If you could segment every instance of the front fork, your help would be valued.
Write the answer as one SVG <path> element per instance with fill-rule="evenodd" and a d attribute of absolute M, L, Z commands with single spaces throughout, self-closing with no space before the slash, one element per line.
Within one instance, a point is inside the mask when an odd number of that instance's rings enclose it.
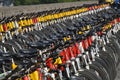
<path fill-rule="evenodd" d="M 60 80 L 64 80 L 61 78 L 63 78 L 62 73 L 61 69 L 60 71 L 59 69 L 59 74 Z"/>
<path fill-rule="evenodd" d="M 67 75 L 68 78 L 70 78 L 70 74 L 69 63 L 66 63 L 66 68 L 65 68 Z"/>

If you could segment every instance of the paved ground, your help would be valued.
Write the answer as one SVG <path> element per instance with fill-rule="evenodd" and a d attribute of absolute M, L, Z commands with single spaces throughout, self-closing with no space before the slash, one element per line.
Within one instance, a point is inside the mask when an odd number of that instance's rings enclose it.
<path fill-rule="evenodd" d="M 115 80 L 120 80 L 120 63 L 117 70 L 118 71 L 117 76 Z"/>

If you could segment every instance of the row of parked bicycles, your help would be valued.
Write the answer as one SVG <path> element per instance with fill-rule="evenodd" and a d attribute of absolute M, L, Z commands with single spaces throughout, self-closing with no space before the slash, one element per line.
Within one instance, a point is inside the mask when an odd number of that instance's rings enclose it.
<path fill-rule="evenodd" d="M 100 5 L 96 4 L 92 4 L 87 5 L 77 6 L 73 7 L 65 8 L 60 9 L 62 8 L 52 10 L 39 12 L 29 13 L 25 14 L 23 13 L 16 15 L 14 15 L 10 17 L 5 17 L 2 19 L 0 19 L 0 32 L 4 33 L 5 32 L 12 31 L 10 32 L 14 31 L 13 32 L 15 31 L 12 29 L 19 28 L 19 31 L 21 27 L 22 28 L 30 26 L 30 27 L 33 26 L 45 26 L 49 24 L 52 24 L 57 22 L 61 19 L 65 19 L 70 16 L 76 17 L 75 16 L 75 15 L 86 12 L 91 11 L 93 11 L 99 8 L 103 8 L 107 6 L 109 6 L 109 4 L 98 4 Z"/>
<path fill-rule="evenodd" d="M 51 20 L 46 22 L 38 22 L 34 25 L 30 26 L 24 26 L 24 28 L 19 25 L 17 26 L 20 28 L 14 28 L 10 30 L 1 32 L 0 53 L 0 80 L 114 80 L 116 76 L 117 72 L 116 70 L 118 65 L 120 61 L 120 35 L 119 37 L 120 31 L 120 10 L 118 9 L 111 8 L 111 7 L 108 2 L 105 4 L 93 4 L 99 6 L 103 5 L 101 6 L 103 7 L 98 7 L 91 10 L 76 14 L 67 16 L 62 18 L 59 18 L 55 20 Z M 38 16 L 36 15 L 34 14 L 34 16 Z"/>

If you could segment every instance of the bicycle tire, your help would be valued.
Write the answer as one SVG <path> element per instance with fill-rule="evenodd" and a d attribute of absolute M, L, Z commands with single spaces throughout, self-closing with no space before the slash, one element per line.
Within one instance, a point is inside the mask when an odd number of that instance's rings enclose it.
<path fill-rule="evenodd" d="M 79 73 L 79 79 L 81 77 L 85 77 L 89 79 L 87 80 L 102 80 L 102 79 L 98 77 L 95 73 L 91 71 L 86 69 L 86 70 L 83 71 Z M 77 80 L 78 80 L 78 79 L 77 78 Z"/>
<path fill-rule="evenodd" d="M 103 51 L 99 52 L 102 53 L 100 55 L 101 59 L 103 59 L 108 66 L 108 68 L 112 69 L 111 70 L 111 71 L 110 75 L 111 73 L 110 77 L 111 75 L 111 80 L 115 80 L 113 79 L 115 78 L 117 73 L 116 70 L 115 64 L 110 55 L 108 55 L 110 54 Z"/>
<path fill-rule="evenodd" d="M 109 44 L 108 43 L 105 47 L 107 52 L 108 52 L 115 62 L 116 66 L 116 68 L 119 63 L 119 58 L 117 53 L 113 46 L 112 46 Z"/>
<path fill-rule="evenodd" d="M 110 77 L 106 70 L 101 64 L 96 62 L 95 60 L 94 62 L 91 62 L 93 63 L 89 65 L 91 70 L 92 69 L 93 69 L 99 73 L 99 75 L 102 79 L 103 80 L 110 80 Z"/>

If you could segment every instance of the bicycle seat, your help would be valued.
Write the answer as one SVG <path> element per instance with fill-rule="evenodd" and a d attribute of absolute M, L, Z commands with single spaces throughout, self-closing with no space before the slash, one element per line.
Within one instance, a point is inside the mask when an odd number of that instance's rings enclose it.
<path fill-rule="evenodd" d="M 73 35 L 73 32 L 67 31 L 64 32 L 64 37 L 68 36 L 69 35 Z"/>
<path fill-rule="evenodd" d="M 64 36 L 60 34 L 56 34 L 56 36 L 58 39 L 62 39 L 63 37 Z"/>
<path fill-rule="evenodd" d="M 58 37 L 55 35 L 50 35 L 50 38 L 54 41 L 58 40 Z"/>
<path fill-rule="evenodd" d="M 94 20 L 95 20 L 99 19 L 95 16 L 90 17 Z"/>
<path fill-rule="evenodd" d="M 76 27 L 76 28 L 82 26 L 78 23 L 80 22 L 76 19 L 77 20 L 73 21 L 73 26 Z"/>
<path fill-rule="evenodd" d="M 24 55 L 19 53 L 20 54 L 15 54 L 12 56 L 13 58 L 18 60 L 19 59 L 20 59 L 24 58 Z"/>
<path fill-rule="evenodd" d="M 72 31 L 76 31 L 76 29 L 78 29 L 73 26 L 69 27 L 67 27 L 67 30 Z"/>
<path fill-rule="evenodd" d="M 61 30 L 56 31 L 60 34 L 62 34 L 64 32 Z"/>
<path fill-rule="evenodd" d="M 10 62 L 11 60 L 11 58 L 9 57 L 0 57 L 0 62 L 5 62 L 3 61 L 7 62 L 6 61 Z"/>
<path fill-rule="evenodd" d="M 112 14 L 114 14 L 116 11 L 112 9 L 108 10 L 107 9 L 107 13 Z"/>
<path fill-rule="evenodd" d="M 40 42 L 36 42 L 32 43 L 28 43 L 28 45 L 32 48 L 43 49 L 47 46 L 46 45 Z"/>
<path fill-rule="evenodd" d="M 107 14 L 105 14 L 104 17 L 105 19 L 109 19 L 109 15 Z"/>
<path fill-rule="evenodd" d="M 52 39 L 48 38 L 45 40 L 48 41 L 50 44 L 54 42 Z"/>
<path fill-rule="evenodd" d="M 6 57 L 11 57 L 13 55 L 10 53 L 2 53 L 1 56 Z"/>
<path fill-rule="evenodd" d="M 32 55 L 38 52 L 36 49 L 23 49 L 19 50 L 20 53 L 25 54 L 31 54 Z"/>
<path fill-rule="evenodd" d="M 48 46 L 50 46 L 51 42 L 43 39 L 43 40 L 38 41 L 43 44 L 47 47 Z"/>

